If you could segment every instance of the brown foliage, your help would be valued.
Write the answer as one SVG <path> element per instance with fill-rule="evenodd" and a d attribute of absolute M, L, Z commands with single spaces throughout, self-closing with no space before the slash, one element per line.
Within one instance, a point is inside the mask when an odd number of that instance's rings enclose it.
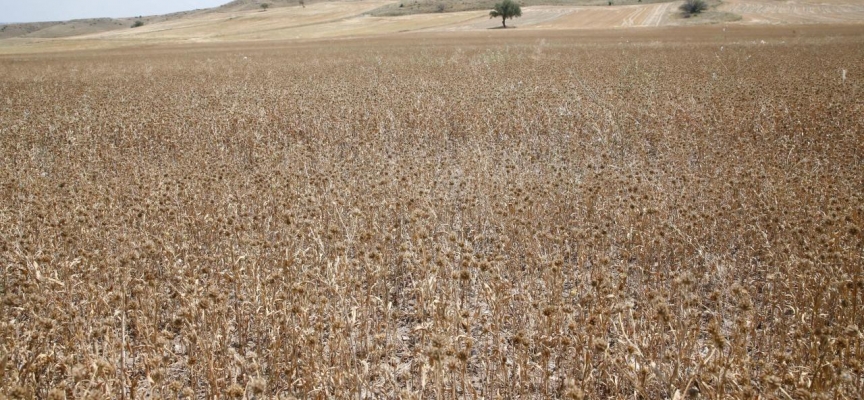
<path fill-rule="evenodd" d="M 0 393 L 15 398 L 142 397 L 349 398 L 355 396 L 405 398 L 670 398 L 678 394 L 711 398 L 796 397 L 861 398 L 864 273 L 862 267 L 862 43 L 859 37 L 821 42 L 677 44 L 521 40 L 511 44 L 441 42 L 423 47 L 347 42 L 334 46 L 120 53 L 1 59 L 0 158 L 0 261 L 3 269 L 0 314 Z"/>

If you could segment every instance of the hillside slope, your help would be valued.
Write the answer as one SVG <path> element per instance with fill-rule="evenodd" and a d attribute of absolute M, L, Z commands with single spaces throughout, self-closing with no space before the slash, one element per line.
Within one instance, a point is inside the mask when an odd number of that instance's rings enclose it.
<path fill-rule="evenodd" d="M 13 23 L 0 26 L 0 39 L 23 38 L 64 38 L 111 31 L 130 29 L 135 22 L 139 21 L 146 25 L 176 20 L 209 13 L 219 9 L 218 7 L 213 9 L 204 9 L 184 11 L 160 15 L 142 16 L 134 16 L 126 18 L 102 18 L 80 19 L 65 21 L 54 21 L 23 23 Z M 245 3 L 249 3 L 255 0 L 240 0 Z"/>
<path fill-rule="evenodd" d="M 97 19 L 54 23 L 14 24 L 1 27 L 0 53 L 134 46 L 141 44 L 310 39 L 382 35 L 409 32 L 481 31 L 500 27 L 500 20 L 490 20 L 487 9 L 447 12 L 421 13 L 425 8 L 438 1 L 448 11 L 457 7 L 472 8 L 486 0 L 392 0 L 306 1 L 302 8 L 297 0 L 236 0 L 219 7 L 158 16 L 123 19 Z M 625 0 L 613 0 L 611 5 L 573 5 L 579 3 L 592 4 L 598 0 L 522 0 L 533 5 L 523 5 L 523 16 L 507 24 L 521 30 L 610 29 L 722 23 L 753 24 L 864 24 L 864 0 L 840 0 L 830 3 L 822 3 L 818 0 L 777 1 L 759 0 L 726 0 L 700 16 L 688 19 L 682 18 L 678 9 L 681 1 L 655 2 L 651 0 L 621 5 Z M 412 7 L 418 12 L 405 11 L 408 15 L 389 15 L 390 11 Z M 128 29 L 138 19 L 145 25 L 134 29 Z"/>

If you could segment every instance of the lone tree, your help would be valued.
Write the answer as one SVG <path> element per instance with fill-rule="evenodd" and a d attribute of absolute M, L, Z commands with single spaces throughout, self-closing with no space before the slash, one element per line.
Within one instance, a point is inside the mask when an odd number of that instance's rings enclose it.
<path fill-rule="evenodd" d="M 515 17 L 521 17 L 522 14 L 520 6 L 511 0 L 503 0 L 502 2 L 496 3 L 493 10 L 489 12 L 490 18 L 494 18 L 501 17 L 503 27 L 506 28 L 506 19 L 512 19 Z"/>

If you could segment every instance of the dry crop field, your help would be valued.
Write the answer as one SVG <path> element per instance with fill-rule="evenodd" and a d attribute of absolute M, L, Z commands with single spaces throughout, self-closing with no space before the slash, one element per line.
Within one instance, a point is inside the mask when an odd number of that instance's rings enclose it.
<path fill-rule="evenodd" d="M 864 140 L 864 36 L 858 28 L 785 28 L 706 27 L 631 31 L 414 35 L 362 40 L 146 48 L 0 57 L 0 399 L 265 398 L 544 399 L 779 398 L 860 399 L 864 394 L 864 249 Z"/>

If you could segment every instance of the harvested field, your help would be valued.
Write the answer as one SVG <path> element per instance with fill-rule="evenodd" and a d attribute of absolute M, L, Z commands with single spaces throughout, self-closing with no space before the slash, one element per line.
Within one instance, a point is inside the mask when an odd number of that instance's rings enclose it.
<path fill-rule="evenodd" d="M 856 0 L 824 1 L 818 0 L 778 1 L 763 0 L 726 0 L 718 9 L 740 15 L 746 23 L 794 24 L 811 23 L 861 23 L 864 19 L 864 2 Z"/>
<path fill-rule="evenodd" d="M 658 3 L 660 4 L 641 5 L 617 7 L 589 7 L 573 8 L 572 11 L 546 24 L 541 23 L 531 28 L 544 29 L 588 29 L 626 27 L 659 26 L 675 9 L 677 3 Z"/>
<path fill-rule="evenodd" d="M 569 29 L 586 29 L 658 26 L 663 22 L 674 9 L 674 3 L 660 3 L 658 4 L 610 7 L 537 6 L 523 8 L 523 16 L 507 24 L 522 29 L 552 30 Z M 464 31 L 497 28 L 500 24 L 500 19 L 497 26 L 491 23 L 487 12 L 464 12 L 459 14 L 474 18 L 447 26 L 437 26 L 426 30 L 430 31 Z M 417 16 L 422 18 L 426 16 Z"/>
<path fill-rule="evenodd" d="M 130 38 L 146 40 L 181 40 L 191 38 L 202 40 L 241 40 L 255 34 L 273 39 L 287 38 L 279 35 L 283 31 L 317 25 L 320 30 L 322 24 L 338 23 L 389 3 L 389 1 L 363 1 L 361 2 L 328 2 L 316 3 L 307 7 L 286 7 L 265 11 L 248 11 L 209 13 L 193 18 L 144 26 L 136 29 L 119 32 L 110 32 L 90 37 L 90 39 L 117 39 Z"/>
<path fill-rule="evenodd" d="M 0 57 L 0 268 L 0 398 L 438 398 L 782 398 L 858 399 L 864 396 L 864 173 L 864 35 L 853 27 L 752 28 L 735 26 L 601 31 L 426 33 L 372 39 L 165 46 Z"/>

